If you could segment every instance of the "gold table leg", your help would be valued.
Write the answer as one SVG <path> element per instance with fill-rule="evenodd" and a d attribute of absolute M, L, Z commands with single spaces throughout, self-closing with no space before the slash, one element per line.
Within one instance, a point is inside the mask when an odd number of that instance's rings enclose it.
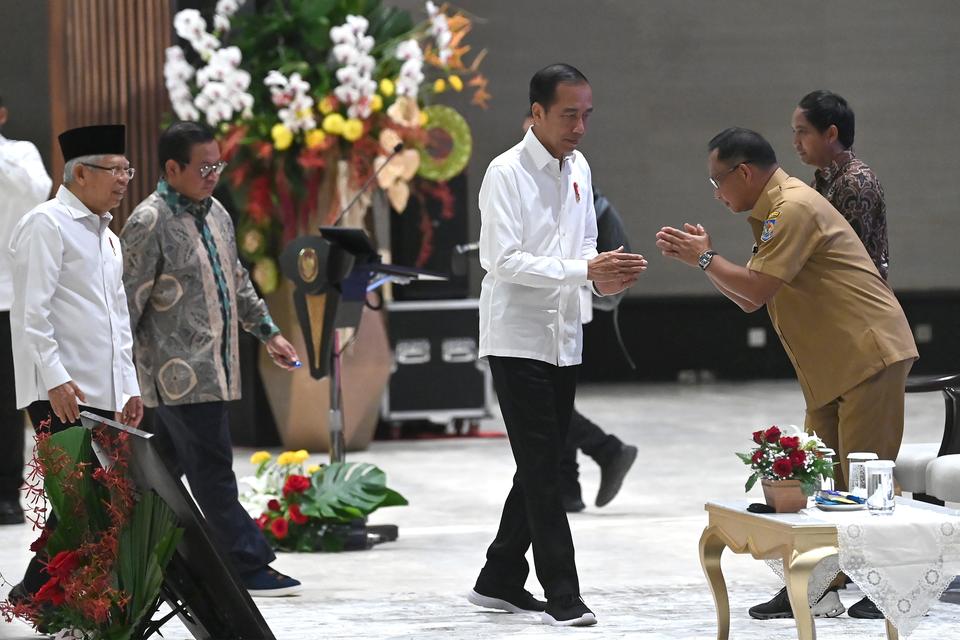
<path fill-rule="evenodd" d="M 799 640 L 816 640 L 816 630 L 812 614 L 809 607 L 808 594 L 809 579 L 816 565 L 825 558 L 836 553 L 836 549 L 831 547 L 820 547 L 793 556 L 789 561 L 784 561 L 784 576 L 791 607 L 794 613 Z"/>
<path fill-rule="evenodd" d="M 715 534 L 714 527 L 708 526 L 704 531 L 701 537 L 699 547 L 701 565 L 704 571 L 714 599 L 717 617 L 717 640 L 727 640 L 729 636 L 730 618 L 729 602 L 725 582 L 721 568 L 721 556 L 726 545 L 720 537 Z"/>
<path fill-rule="evenodd" d="M 898 640 L 899 636 L 897 630 L 888 619 L 885 619 L 886 634 L 887 640 Z"/>

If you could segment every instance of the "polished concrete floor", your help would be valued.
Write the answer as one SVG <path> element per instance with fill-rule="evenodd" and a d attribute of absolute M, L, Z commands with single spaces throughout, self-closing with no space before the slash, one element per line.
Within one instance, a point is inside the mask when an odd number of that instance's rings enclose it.
<path fill-rule="evenodd" d="M 334 554 L 282 554 L 274 566 L 301 579 L 306 587 L 299 597 L 256 600 L 277 639 L 310 638 L 517 638 L 584 635 L 596 638 L 716 638 L 713 604 L 699 565 L 697 541 L 705 524 L 704 500 L 742 498 L 745 469 L 733 453 L 749 449 L 749 432 L 771 424 L 803 423 L 803 401 L 796 383 L 786 381 L 738 384 L 593 386 L 581 388 L 577 405 L 583 413 L 641 451 L 620 495 L 604 509 L 592 507 L 571 517 L 583 597 L 596 613 L 600 624 L 586 629 L 558 629 L 544 626 L 533 616 L 502 614 L 475 608 L 464 600 L 495 531 L 514 468 L 506 439 L 467 439 L 379 442 L 349 458 L 377 463 L 388 473 L 390 484 L 409 498 L 411 505 L 375 513 L 371 521 L 398 523 L 401 539 L 369 551 Z M 797 637 L 791 620 L 757 622 L 746 615 L 746 608 L 771 596 L 780 586 L 762 562 L 727 553 L 723 560 L 732 609 L 731 639 L 776 640 Z M 938 394 L 908 396 L 905 442 L 937 441 L 942 433 L 943 405 Z M 28 559 L 27 546 L 34 536 L 27 526 L 0 527 L 0 568 L 7 579 L 18 579 Z M 960 606 L 945 600 L 936 605 L 910 638 L 920 640 L 958 638 Z M 820 639 L 884 638 L 882 621 L 856 620 L 846 616 L 817 622 Z M 598 468 L 588 459 L 581 460 L 584 494 L 590 503 L 598 485 Z M 25 624 L 0 624 L 0 638 L 36 638 Z M 250 472 L 249 450 L 236 450 L 238 476 Z M 191 637 L 176 621 L 163 630 L 166 639 Z M 841 597 L 848 606 L 861 596 L 850 591 Z M 543 593 L 532 575 L 527 587 L 537 595 Z M 483 424 L 487 430 L 502 430 L 497 418 Z M 946 594 L 945 599 L 960 603 L 960 594 Z M 748 497 L 762 501 L 758 488 Z"/>

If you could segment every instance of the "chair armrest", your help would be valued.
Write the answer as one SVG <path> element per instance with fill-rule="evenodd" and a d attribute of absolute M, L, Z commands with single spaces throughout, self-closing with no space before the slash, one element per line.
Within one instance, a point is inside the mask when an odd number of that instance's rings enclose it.
<path fill-rule="evenodd" d="M 933 376 L 913 377 L 908 378 L 906 384 L 906 393 L 912 393 L 942 391 L 948 388 L 960 388 L 960 373 Z"/>

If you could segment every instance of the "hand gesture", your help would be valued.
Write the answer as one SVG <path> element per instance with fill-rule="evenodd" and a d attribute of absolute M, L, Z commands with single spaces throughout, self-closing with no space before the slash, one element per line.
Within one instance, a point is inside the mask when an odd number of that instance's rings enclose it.
<path fill-rule="evenodd" d="M 143 404 L 140 395 L 129 398 L 122 411 L 115 414 L 115 419 L 119 422 L 134 427 L 138 427 L 143 417 Z"/>
<path fill-rule="evenodd" d="M 275 364 L 287 370 L 293 370 L 299 367 L 300 361 L 297 353 L 293 346 L 280 334 L 276 334 L 266 342 L 266 349 Z"/>
<path fill-rule="evenodd" d="M 624 248 L 621 246 L 614 250 L 601 253 L 592 259 L 588 261 L 588 280 L 592 281 L 598 285 L 598 290 L 604 291 L 599 287 L 600 283 L 617 283 L 617 292 L 630 285 L 622 285 L 628 281 L 631 285 L 647 267 L 647 261 L 642 255 L 624 252 Z"/>
<path fill-rule="evenodd" d="M 65 424 L 72 424 L 78 420 L 80 411 L 78 402 L 86 402 L 85 396 L 81 389 L 71 380 L 67 382 L 52 388 L 48 390 L 48 396 L 51 407 L 54 413 L 59 420 Z"/>
<path fill-rule="evenodd" d="M 656 244 L 664 256 L 676 259 L 691 266 L 698 266 L 698 258 L 705 251 L 711 248 L 711 240 L 702 225 L 692 225 L 686 222 L 682 231 L 672 227 L 664 227 L 656 235 Z"/>

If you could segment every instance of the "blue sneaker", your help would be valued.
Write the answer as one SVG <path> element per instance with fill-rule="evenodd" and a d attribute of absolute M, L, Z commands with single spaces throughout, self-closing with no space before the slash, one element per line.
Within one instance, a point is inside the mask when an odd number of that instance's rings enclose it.
<path fill-rule="evenodd" d="M 293 595 L 299 592 L 301 587 L 301 582 L 277 571 L 268 566 L 242 576 L 242 583 L 252 597 L 277 597 Z"/>

